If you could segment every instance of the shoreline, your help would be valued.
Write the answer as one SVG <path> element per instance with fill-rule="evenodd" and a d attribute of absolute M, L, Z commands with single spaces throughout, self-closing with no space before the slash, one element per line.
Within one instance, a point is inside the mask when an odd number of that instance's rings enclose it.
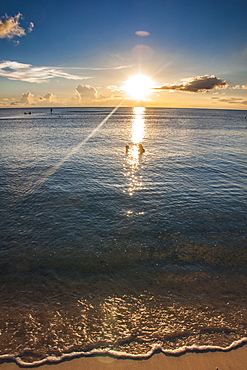
<path fill-rule="evenodd" d="M 134 358 L 118 358 L 107 355 L 97 355 L 81 356 L 70 358 L 66 358 L 60 362 L 52 362 L 33 366 L 29 365 L 19 365 L 15 362 L 10 362 L 10 360 L 2 360 L 0 363 L 0 370 L 17 370 L 21 368 L 31 369 L 38 368 L 42 370 L 79 370 L 83 369 L 92 370 L 124 370 L 128 369 L 135 370 L 192 370 L 223 370 L 227 369 L 232 370 L 245 370 L 247 365 L 247 344 L 238 347 L 236 347 L 230 350 L 215 350 L 191 351 L 181 354 L 170 355 L 172 354 L 157 353 L 146 359 Z"/>

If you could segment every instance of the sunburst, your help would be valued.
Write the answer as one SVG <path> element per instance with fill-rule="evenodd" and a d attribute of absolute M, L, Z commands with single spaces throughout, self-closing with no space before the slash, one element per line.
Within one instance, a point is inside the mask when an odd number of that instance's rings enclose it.
<path fill-rule="evenodd" d="M 124 89 L 127 93 L 129 97 L 135 100 L 146 100 L 151 91 L 151 87 L 152 88 L 154 84 L 152 80 L 148 76 L 141 74 L 137 74 L 131 77 L 125 82 Z"/>

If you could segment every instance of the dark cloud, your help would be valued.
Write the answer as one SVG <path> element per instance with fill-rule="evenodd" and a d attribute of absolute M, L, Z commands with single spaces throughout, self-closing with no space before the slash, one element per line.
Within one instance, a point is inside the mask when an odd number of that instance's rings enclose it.
<path fill-rule="evenodd" d="M 76 88 L 76 92 L 80 99 L 81 100 L 91 100 L 96 99 L 97 95 L 97 91 L 94 87 L 87 85 L 78 85 Z"/>
<path fill-rule="evenodd" d="M 227 87 L 227 82 L 212 75 L 213 76 L 204 75 L 206 76 L 200 76 L 193 78 L 187 79 L 180 83 L 172 84 L 167 84 L 157 89 L 160 90 L 172 90 L 190 92 L 206 92 L 212 90 L 216 88 L 223 88 Z"/>

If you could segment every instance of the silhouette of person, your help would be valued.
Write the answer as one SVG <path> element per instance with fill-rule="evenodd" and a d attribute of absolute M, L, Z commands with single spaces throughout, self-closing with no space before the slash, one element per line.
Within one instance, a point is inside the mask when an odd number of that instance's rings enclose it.
<path fill-rule="evenodd" d="M 141 154 L 145 152 L 145 149 L 144 149 L 142 144 L 138 144 L 138 152 Z"/>

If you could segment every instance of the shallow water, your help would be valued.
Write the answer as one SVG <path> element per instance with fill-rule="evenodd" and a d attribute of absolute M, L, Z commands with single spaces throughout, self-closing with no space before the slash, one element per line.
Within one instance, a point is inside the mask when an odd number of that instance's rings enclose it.
<path fill-rule="evenodd" d="M 24 363 L 36 363 L 52 356 L 60 359 L 62 355 L 102 350 L 119 354 L 145 356 L 156 347 L 169 351 L 180 350 L 185 346 L 214 346 L 225 348 L 247 336 L 247 312 L 246 174 L 246 111 L 176 109 L 120 108 L 107 118 L 112 108 L 56 108 L 52 115 L 48 109 L 33 109 L 31 115 L 25 115 L 22 109 L 0 109 L 1 145 L 1 223 L 0 276 L 1 280 L 0 335 L 0 354 Z M 144 154 L 137 153 L 139 142 L 146 149 Z M 131 146 L 126 154 L 125 145 Z"/>

